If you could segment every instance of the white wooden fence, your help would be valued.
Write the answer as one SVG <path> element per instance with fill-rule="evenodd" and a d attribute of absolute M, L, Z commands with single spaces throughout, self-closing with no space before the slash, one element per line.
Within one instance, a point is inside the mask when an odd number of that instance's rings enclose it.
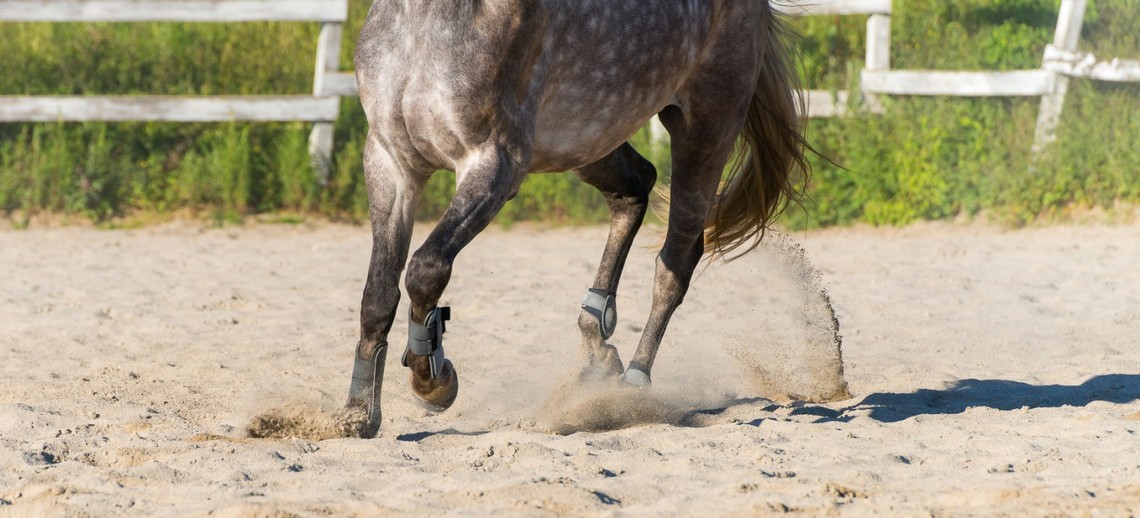
<path fill-rule="evenodd" d="M 1070 78 L 1077 77 L 1107 81 L 1140 82 L 1140 61 L 1115 59 L 1101 61 L 1091 54 L 1079 52 L 1078 46 L 1087 0 L 1062 0 L 1054 41 L 1044 49 L 1043 65 L 1040 69 L 1016 71 L 962 71 L 890 70 L 890 17 L 892 6 L 889 0 L 778 0 L 781 10 L 791 15 L 813 15 L 870 14 L 867 27 L 866 64 L 860 78 L 861 90 L 872 102 L 866 103 L 874 112 L 878 107 L 874 101 L 876 95 L 955 96 L 981 97 L 1000 96 L 1038 96 L 1042 97 L 1033 150 L 1037 152 L 1056 139 L 1055 132 L 1061 113 Z M 848 92 L 839 92 L 834 102 L 828 92 L 810 92 L 810 117 L 827 117 L 844 115 Z"/>
<path fill-rule="evenodd" d="M 863 15 L 868 15 L 865 63 L 865 70 L 884 71 L 890 69 L 890 17 L 892 10 L 892 0 L 775 0 L 774 6 L 788 16 Z M 814 90 L 807 92 L 809 117 L 822 118 L 848 115 L 849 93 L 845 91 L 833 93 L 829 91 Z"/>
<path fill-rule="evenodd" d="M 343 22 L 347 19 L 347 0 L 0 0 L 0 21 L 39 22 L 121 22 L 166 21 L 201 22 L 300 21 L 321 22 L 312 95 L 187 97 L 183 96 L 88 96 L 76 97 L 14 96 L 0 97 L 0 122 L 101 121 L 129 120 L 199 122 L 243 120 L 248 121 L 314 121 L 309 148 L 320 171 L 327 171 L 333 147 L 333 125 L 338 113 L 340 97 L 358 95 L 353 73 L 338 71 Z M 865 106 L 876 112 L 878 95 L 959 96 L 1042 96 L 1034 150 L 1053 142 L 1070 76 L 1109 81 L 1140 82 L 1140 61 L 1100 60 L 1077 49 L 1087 0 L 1062 0 L 1054 43 L 1045 48 L 1042 69 L 1018 71 L 969 71 L 891 70 L 890 63 L 891 0 L 776 0 L 776 7 L 788 15 L 868 15 L 865 67 L 861 74 L 861 91 L 868 97 Z M 849 92 L 810 91 L 809 96 L 810 117 L 848 116 Z"/>
<path fill-rule="evenodd" d="M 0 0 L 0 21 L 31 22 L 142 22 L 147 21 L 226 22 L 277 21 L 320 22 L 323 27 L 319 35 L 312 95 L 215 96 L 211 97 L 167 96 L 0 96 L 0 122 L 109 121 L 166 121 L 189 122 L 246 121 L 305 121 L 315 123 L 310 138 L 310 151 L 319 170 L 326 173 L 333 148 L 333 125 L 339 113 L 339 96 L 356 94 L 355 79 L 353 74 L 338 72 L 343 23 L 347 20 L 348 0 Z"/>

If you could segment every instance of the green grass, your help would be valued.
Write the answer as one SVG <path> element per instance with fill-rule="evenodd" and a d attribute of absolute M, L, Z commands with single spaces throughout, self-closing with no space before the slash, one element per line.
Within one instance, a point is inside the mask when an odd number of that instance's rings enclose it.
<path fill-rule="evenodd" d="M 984 214 L 1010 225 L 1063 218 L 1074 209 L 1140 203 L 1136 186 L 1140 178 L 1140 159 L 1135 143 L 1140 141 L 1140 84 L 1117 85 L 1074 79 L 1059 128 L 1059 141 L 1038 158 L 1030 155 L 1040 98 L 999 98 L 979 99 L 901 97 L 885 98 L 886 115 L 812 121 L 808 138 L 820 153 L 841 166 L 815 156 L 813 180 L 805 207 L 792 206 L 784 222 L 796 228 L 865 222 L 875 224 L 903 224 L 919 220 Z M 1010 70 L 1039 68 L 1044 46 L 1052 41 L 1059 1 L 1043 0 L 895 0 L 892 21 L 892 68 L 902 69 Z M 849 88 L 862 65 L 864 17 L 834 17 L 797 20 L 797 26 L 806 38 L 804 62 L 805 82 L 813 88 Z M 1093 1 L 1085 18 L 1081 48 L 1101 55 L 1140 59 L 1140 0 Z"/>
<path fill-rule="evenodd" d="M 984 214 L 1010 224 L 1063 218 L 1075 208 L 1140 204 L 1140 84 L 1118 85 L 1074 79 L 1061 124 L 1058 143 L 1035 160 L 1030 155 L 1038 99 L 886 98 L 886 115 L 811 121 L 808 138 L 827 160 L 816 156 L 808 204 L 791 207 L 784 224 L 803 227 L 854 223 L 904 224 L 912 221 Z M 364 222 L 368 213 L 361 162 L 366 123 L 356 98 L 344 99 L 337 125 L 333 167 L 326 184 L 318 181 L 307 156 L 307 123 L 225 123 L 219 124 L 109 123 L 0 124 L 0 212 L 19 226 L 40 213 L 61 214 L 107 224 L 189 213 L 222 224 L 261 214 L 290 223 L 311 216 Z M 318 24 L 298 23 L 189 24 L 177 23 L 101 24 L 0 23 L 0 95 L 161 94 L 175 95 L 294 94 L 310 92 Z M 1044 45 L 1052 39 L 1059 0 L 896 0 L 892 24 L 892 67 L 897 68 L 1007 70 L 1039 68 Z M 864 53 L 865 16 L 797 18 L 804 82 L 811 88 L 838 90 L 856 87 Z M 531 176 L 498 218 L 503 223 L 534 219 L 593 223 L 608 219 L 600 194 L 566 173 Z M 1080 45 L 1102 57 L 1140 58 L 1140 0 L 1091 0 Z M 438 218 L 454 190 L 454 174 L 444 171 L 432 177 L 418 212 L 422 219 Z M 353 40 L 368 8 L 367 0 L 352 0 L 342 57 L 342 70 L 350 69 Z M 663 182 L 669 181 L 668 151 L 641 131 L 632 143 L 658 166 Z"/>

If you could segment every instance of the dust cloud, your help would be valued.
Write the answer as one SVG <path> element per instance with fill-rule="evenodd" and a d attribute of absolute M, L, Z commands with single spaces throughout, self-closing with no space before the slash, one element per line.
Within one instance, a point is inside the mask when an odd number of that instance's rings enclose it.
<path fill-rule="evenodd" d="M 571 378 L 551 393 L 539 412 L 539 422 L 544 423 L 551 432 L 564 435 L 584 431 L 594 432 L 615 430 L 650 424 L 686 425 L 692 415 L 705 411 L 718 411 L 731 403 L 733 395 L 708 389 L 698 384 L 690 385 L 671 385 L 647 387 L 632 387 L 615 380 L 605 382 L 583 383 Z"/>
<path fill-rule="evenodd" d="M 360 438 L 366 428 L 366 413 L 360 409 L 344 409 L 330 410 L 313 403 L 295 401 L 268 409 L 252 417 L 245 428 L 246 435 L 253 438 L 299 438 L 317 441 L 340 438 Z"/>
<path fill-rule="evenodd" d="M 724 289 L 741 291 L 735 317 L 720 322 L 715 334 L 724 349 L 747 375 L 758 395 L 777 400 L 794 400 L 819 403 L 850 398 L 845 378 L 839 322 L 830 298 L 818 272 L 810 261 L 803 246 L 786 234 L 771 232 L 752 256 L 722 265 L 720 271 L 708 273 L 731 278 L 742 268 L 764 268 L 764 285 L 737 287 L 727 284 Z M 748 295 L 745 291 L 755 292 L 761 295 Z"/>

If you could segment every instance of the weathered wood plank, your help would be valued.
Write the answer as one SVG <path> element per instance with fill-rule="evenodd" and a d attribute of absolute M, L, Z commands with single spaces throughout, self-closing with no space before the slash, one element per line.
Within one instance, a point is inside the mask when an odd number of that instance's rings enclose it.
<path fill-rule="evenodd" d="M 863 113 L 875 113 L 880 114 L 884 112 L 884 107 L 877 100 L 870 98 L 864 98 L 863 102 L 858 111 L 851 111 L 850 106 L 850 94 L 846 91 L 835 92 L 820 90 L 813 90 L 805 92 L 807 98 L 809 118 L 828 118 L 854 116 Z"/>
<path fill-rule="evenodd" d="M 889 15 L 892 11 L 891 0 L 777 0 L 771 3 L 775 9 L 789 16 L 845 15 L 876 14 L 884 14 Z"/>
<path fill-rule="evenodd" d="M 1056 129 L 1059 123 L 1070 81 L 1070 77 L 1049 71 L 1050 80 L 1047 90 L 1043 93 L 1038 116 L 1032 152 L 1035 156 L 1056 139 Z M 1053 46 L 1062 51 L 1075 52 L 1078 47 L 1084 17 L 1087 7 L 1087 0 L 1062 0 L 1054 39 Z M 1048 60 L 1048 45 L 1042 68 Z"/>
<path fill-rule="evenodd" d="M 1087 7 L 1087 0 L 1062 0 L 1055 33 L 1053 45 L 1064 50 L 1076 50 L 1079 42 L 1081 30 L 1083 26 L 1083 20 Z"/>
<path fill-rule="evenodd" d="M 355 76 L 353 72 L 338 72 L 326 74 L 323 80 L 322 86 L 317 95 L 326 96 L 346 96 L 350 97 L 359 95 L 358 87 Z"/>
<path fill-rule="evenodd" d="M 155 21 L 211 22 L 284 21 L 344 22 L 347 18 L 347 0 L 0 0 L 0 21 L 41 22 L 132 22 Z"/>
<path fill-rule="evenodd" d="M 842 91 L 833 93 L 829 91 L 814 90 L 805 92 L 805 98 L 807 105 L 809 118 L 827 118 L 844 116 L 847 114 L 848 94 L 846 91 Z"/>
<path fill-rule="evenodd" d="M 318 42 L 314 80 L 314 96 L 324 96 L 328 86 L 328 80 L 338 73 L 343 32 L 343 23 L 323 23 Z M 331 173 L 335 136 L 335 124 L 330 122 L 320 122 L 313 125 L 309 140 L 309 151 L 315 171 L 322 185 L 326 185 Z"/>
<path fill-rule="evenodd" d="M 1075 51 L 1065 51 L 1049 45 L 1046 49 L 1043 67 L 1049 71 L 1073 77 L 1082 77 L 1105 81 L 1122 82 L 1140 82 L 1140 61 L 1134 60 L 1123 60 L 1116 58 L 1105 61 L 1098 60 L 1094 54 Z"/>
<path fill-rule="evenodd" d="M 891 17 L 883 14 L 876 14 L 869 17 L 866 26 L 866 57 L 865 68 L 872 70 L 890 70 L 890 51 Z"/>
<path fill-rule="evenodd" d="M 1040 96 L 1047 92 L 1051 84 L 1052 74 L 1042 70 L 995 72 L 965 72 L 918 70 L 897 71 L 876 71 L 864 70 L 861 75 L 863 92 L 878 94 L 899 95 L 983 97 L 1006 96 Z"/>
<path fill-rule="evenodd" d="M 343 25 L 339 23 L 324 23 L 318 39 L 314 81 L 314 95 L 321 96 L 326 88 L 326 81 L 330 75 L 338 72 L 339 68 L 341 45 L 343 30 Z"/>
<path fill-rule="evenodd" d="M 132 96 L 51 97 L 0 96 L 0 122 L 168 121 L 179 122 L 270 121 L 297 121 L 334 122 L 338 116 L 339 103 L 336 97 L 289 96 L 225 96 L 205 98 L 200 97 Z"/>

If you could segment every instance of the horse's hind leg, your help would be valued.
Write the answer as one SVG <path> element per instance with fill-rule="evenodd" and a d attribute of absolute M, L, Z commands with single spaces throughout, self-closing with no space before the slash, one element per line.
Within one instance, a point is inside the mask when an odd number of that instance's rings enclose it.
<path fill-rule="evenodd" d="M 400 169 L 371 135 L 366 144 L 364 164 L 370 205 L 373 244 L 369 269 L 361 305 L 361 328 L 347 406 L 366 410 L 367 423 L 362 435 L 371 438 L 378 432 L 381 417 L 380 398 L 387 347 L 387 339 L 400 297 L 398 282 L 407 257 L 413 222 L 414 210 L 425 179 L 417 173 Z"/>
<path fill-rule="evenodd" d="M 582 334 L 582 352 L 585 364 L 580 377 L 584 379 L 601 379 L 620 375 L 624 368 L 615 348 L 605 342 L 614 331 L 617 316 L 614 302 L 622 270 L 634 239 L 647 211 L 650 193 L 656 180 L 656 170 L 650 162 L 637 153 L 631 145 L 625 143 L 611 154 L 596 162 L 575 171 L 581 179 L 603 193 L 611 214 L 610 231 L 592 288 L 587 292 L 578 321 Z"/>
<path fill-rule="evenodd" d="M 506 202 L 514 196 L 529 165 L 529 156 L 520 157 L 516 147 L 513 152 L 495 145 L 471 152 L 472 158 L 464 168 L 457 172 L 458 183 L 456 193 L 439 222 L 421 247 L 412 256 L 404 279 L 411 305 L 409 347 L 403 361 L 411 370 L 411 382 L 414 393 L 427 409 L 441 411 L 451 406 L 457 394 L 458 380 L 452 362 L 443 358 L 440 348 L 443 330 L 442 321 L 448 318 L 438 303 L 450 279 L 453 263 L 459 252 L 488 225 Z"/>
<path fill-rule="evenodd" d="M 666 239 L 656 261 L 655 279 L 650 314 L 637 349 L 622 380 L 632 385 L 649 385 L 650 372 L 669 320 L 687 292 L 692 276 L 704 253 L 704 231 L 722 173 L 742 125 L 747 98 L 744 94 L 740 109 L 733 106 L 704 107 L 708 111 L 697 111 L 697 106 L 684 115 L 679 108 L 671 107 L 661 113 L 661 119 L 671 134 L 673 167 Z M 724 97 L 716 97 L 718 103 L 729 97 L 726 92 Z M 693 116 L 695 110 L 700 116 Z"/>

